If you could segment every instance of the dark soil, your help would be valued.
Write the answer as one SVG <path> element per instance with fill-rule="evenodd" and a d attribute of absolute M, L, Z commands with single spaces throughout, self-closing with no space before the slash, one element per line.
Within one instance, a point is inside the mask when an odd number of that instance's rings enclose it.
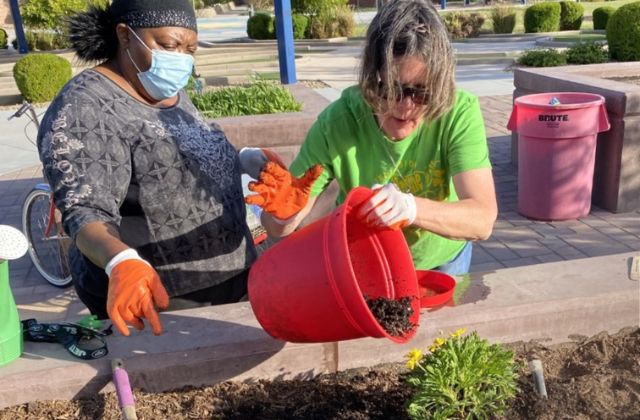
<path fill-rule="evenodd" d="M 382 297 L 372 299 L 364 296 L 366 303 L 379 324 L 392 336 L 402 336 L 416 327 L 409 319 L 413 313 L 411 305 L 411 297 L 404 297 L 397 300 L 389 299 Z"/>
<path fill-rule="evenodd" d="M 272 381 L 261 381 L 254 383 L 225 383 L 211 387 L 184 390 L 161 394 L 135 393 L 138 419 L 406 419 L 404 407 L 411 391 L 402 381 L 405 370 L 401 363 L 320 376 L 312 380 Z M 509 345 L 516 353 L 517 360 L 522 368 L 519 383 L 520 390 L 509 411 L 501 419 L 614 419 L 637 420 L 640 416 L 640 328 L 625 329 L 611 336 L 603 333 L 590 338 L 574 337 L 574 342 L 548 347 L 543 344 L 534 342 Z M 120 415 L 114 394 L 110 393 L 87 400 L 37 402 L 0 410 L 0 420 L 49 419 L 119 419 Z M 544 365 L 548 399 L 542 399 L 536 395 L 526 361 L 535 356 L 541 359 Z"/>

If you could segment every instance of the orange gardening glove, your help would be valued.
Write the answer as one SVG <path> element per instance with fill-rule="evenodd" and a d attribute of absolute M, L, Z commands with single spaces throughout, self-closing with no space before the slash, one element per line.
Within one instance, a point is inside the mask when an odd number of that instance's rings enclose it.
<path fill-rule="evenodd" d="M 263 148 L 244 147 L 239 152 L 239 156 L 242 172 L 247 174 L 254 179 L 259 179 L 259 175 L 264 169 L 267 162 L 271 161 L 276 163 L 286 169 L 286 165 L 282 161 L 279 155 L 269 149 Z"/>
<path fill-rule="evenodd" d="M 278 219 L 285 220 L 290 218 L 297 214 L 300 210 L 306 206 L 312 186 L 315 181 L 322 173 L 323 169 L 321 165 L 316 165 L 312 167 L 300 178 L 295 178 L 288 170 L 274 162 L 268 162 L 260 175 L 259 182 L 252 182 L 248 185 L 249 190 L 257 194 L 245 197 L 246 203 L 259 206 Z"/>
<path fill-rule="evenodd" d="M 162 332 L 162 326 L 156 308 L 163 309 L 167 308 L 169 304 L 169 297 L 157 273 L 151 266 L 141 259 L 128 259 L 119 263 L 112 269 L 109 280 L 107 303 L 107 312 L 115 327 L 125 336 L 131 335 L 126 324 L 130 324 L 140 331 L 145 327 L 141 319 L 146 318 L 151 327 L 154 334 L 159 336 Z"/>

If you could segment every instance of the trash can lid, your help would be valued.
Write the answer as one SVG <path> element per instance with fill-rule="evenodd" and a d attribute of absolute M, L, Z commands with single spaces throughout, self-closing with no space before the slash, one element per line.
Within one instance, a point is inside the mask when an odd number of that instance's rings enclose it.
<path fill-rule="evenodd" d="M 605 99 L 602 95 L 580 92 L 550 92 L 546 93 L 541 93 L 522 96 L 515 99 L 515 104 L 538 109 L 553 109 L 558 110 L 575 109 L 599 106 L 604 103 Z M 553 99 L 557 99 L 559 103 L 554 105 L 550 104 Z"/>

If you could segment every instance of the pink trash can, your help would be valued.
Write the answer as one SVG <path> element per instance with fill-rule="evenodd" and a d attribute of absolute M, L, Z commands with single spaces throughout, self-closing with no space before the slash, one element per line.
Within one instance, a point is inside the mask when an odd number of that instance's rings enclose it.
<path fill-rule="evenodd" d="M 597 134 L 610 128 L 604 103 L 604 97 L 594 94 L 571 92 L 553 92 L 523 96 L 516 99 L 507 128 L 518 133 L 518 212 L 531 219 L 544 220 L 564 220 L 581 218 L 590 212 Z M 560 102 L 556 105 L 550 105 L 554 97 Z"/>

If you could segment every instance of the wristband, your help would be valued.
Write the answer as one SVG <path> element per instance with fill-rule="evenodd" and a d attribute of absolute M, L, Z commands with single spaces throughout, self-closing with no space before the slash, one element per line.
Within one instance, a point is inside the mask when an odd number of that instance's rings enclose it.
<path fill-rule="evenodd" d="M 129 248 L 122 251 L 117 254 L 106 264 L 105 269 L 106 274 L 110 277 L 112 271 L 116 265 L 123 261 L 128 260 L 134 260 L 132 259 L 140 260 L 149 265 L 149 263 L 140 257 L 136 250 L 131 248 Z"/>

